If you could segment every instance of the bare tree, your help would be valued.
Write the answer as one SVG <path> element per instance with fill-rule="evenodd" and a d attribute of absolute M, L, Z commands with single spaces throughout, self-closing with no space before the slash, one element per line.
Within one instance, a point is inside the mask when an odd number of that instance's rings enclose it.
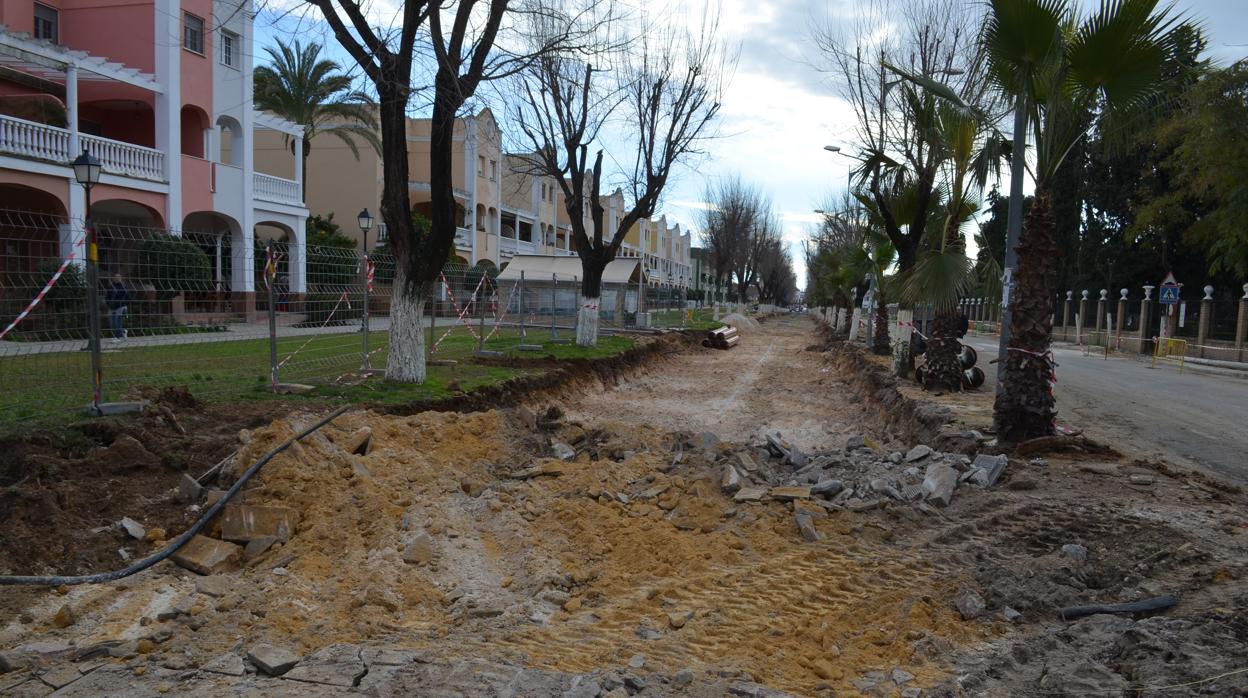
<path fill-rule="evenodd" d="M 769 240 L 763 251 L 763 255 L 758 264 L 759 302 L 781 305 L 787 305 L 796 290 L 796 276 L 793 269 L 792 258 L 784 244 L 783 239 L 777 236 Z"/>
<path fill-rule="evenodd" d="M 916 75 L 940 78 L 971 103 L 986 104 L 992 99 L 983 60 L 976 43 L 978 28 L 982 23 L 982 10 L 960 0 L 885 0 L 864 13 L 846 34 L 830 24 L 817 28 L 812 36 L 819 52 L 818 66 L 830 73 L 855 113 L 859 164 L 852 176 L 856 184 L 875 202 L 886 234 L 897 251 L 899 271 L 906 273 L 915 265 L 933 212 L 941 205 L 938 171 L 946 155 L 930 140 L 938 119 L 936 98 L 905 83 L 889 66 L 898 66 Z M 889 23 L 900 23 L 900 31 L 883 33 L 882 28 Z"/>
<path fill-rule="evenodd" d="M 756 188 L 742 181 L 738 174 L 718 180 L 706 188 L 703 198 L 708 205 L 703 214 L 703 241 L 709 252 L 716 287 L 731 286 L 737 262 L 746 252 L 750 238 L 761 214 L 762 194 Z"/>
<path fill-rule="evenodd" d="M 309 0 L 325 18 L 338 41 L 361 68 L 377 92 L 383 161 L 382 217 L 387 226 L 397 260 L 391 314 L 391 338 L 386 375 L 389 380 L 420 383 L 426 378 L 424 335 L 422 327 L 424 304 L 453 246 L 456 227 L 452 167 L 453 138 L 456 116 L 483 82 L 509 77 L 540 55 L 575 42 L 567 27 L 547 32 L 544 42 L 514 42 L 528 49 L 517 53 L 497 42 L 507 15 L 558 16 L 539 5 L 531 6 L 515 0 L 410 0 L 401 4 L 394 28 L 380 28 L 369 20 L 365 6 L 351 0 Z M 413 65 L 418 54 L 431 57 L 434 69 L 430 149 L 431 231 L 422 235 L 411 216 L 406 118 L 413 93 Z"/>
<path fill-rule="evenodd" d="M 602 273 L 616 255 L 631 227 L 653 215 L 674 167 L 697 153 L 719 110 L 726 64 L 715 21 L 709 18 L 698 36 L 672 28 L 640 27 L 623 42 L 599 26 L 589 31 L 600 38 L 599 51 L 558 51 L 546 53 L 525 71 L 514 113 L 528 153 L 521 156 L 529 173 L 553 177 L 561 187 L 582 267 L 581 306 L 578 315 L 577 343 L 582 346 L 596 346 Z M 628 157 L 616 161 L 632 201 L 614 230 L 606 230 L 604 215 L 604 153 L 597 141 L 619 113 L 623 115 L 611 142 L 623 144 Z M 590 148 L 598 148 L 591 164 Z"/>

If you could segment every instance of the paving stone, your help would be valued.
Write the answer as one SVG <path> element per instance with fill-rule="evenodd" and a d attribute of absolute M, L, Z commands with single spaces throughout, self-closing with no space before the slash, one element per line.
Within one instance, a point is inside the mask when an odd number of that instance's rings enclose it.
<path fill-rule="evenodd" d="M 915 462 L 932 455 L 933 451 L 931 447 L 919 444 L 913 447 L 906 453 L 904 458 L 905 462 Z"/>
<path fill-rule="evenodd" d="M 59 689 L 81 678 L 82 674 L 76 666 L 72 665 L 62 665 L 54 668 L 39 676 L 39 679 L 56 689 Z"/>
<path fill-rule="evenodd" d="M 728 494 L 734 494 L 742 488 L 741 478 L 735 467 L 730 464 L 725 464 L 721 479 L 721 487 L 724 492 Z"/>
<path fill-rule="evenodd" d="M 231 571 L 238 568 L 243 549 L 236 544 L 210 538 L 197 534 L 181 548 L 172 555 L 171 559 L 180 566 L 202 575 L 213 575 Z"/>
<path fill-rule="evenodd" d="M 267 644 L 258 644 L 247 651 L 247 659 L 261 671 L 270 676 L 280 676 L 291 670 L 300 661 L 300 657 L 286 649 Z"/>
<path fill-rule="evenodd" d="M 233 589 L 234 583 L 232 579 L 223 575 L 211 575 L 213 576 L 200 577 L 195 580 L 195 588 L 196 592 L 217 598 L 222 597 L 229 593 Z"/>
<path fill-rule="evenodd" d="M 366 456 L 371 450 L 373 446 L 372 431 L 370 427 L 364 426 L 345 436 L 337 443 L 345 452 Z"/>
<path fill-rule="evenodd" d="M 245 672 L 245 665 L 242 657 L 232 653 L 226 653 L 217 657 L 201 667 L 203 671 L 233 676 L 242 676 Z"/>
<path fill-rule="evenodd" d="M 757 502 L 762 500 L 767 494 L 767 489 L 759 487 L 743 487 L 734 495 L 734 501 L 741 502 Z"/>
<path fill-rule="evenodd" d="M 769 494 L 772 498 L 781 501 L 791 501 L 797 499 L 810 499 L 812 488 L 808 486 L 783 486 L 770 488 Z"/>
<path fill-rule="evenodd" d="M 196 479 L 187 473 L 183 473 L 178 485 L 178 499 L 183 502 L 191 503 L 198 502 L 203 495 L 204 489 Z"/>
<path fill-rule="evenodd" d="M 362 650 L 359 646 L 344 644 L 336 644 L 319 649 L 303 659 L 292 669 L 283 674 L 283 679 L 343 687 L 354 687 L 367 672 L 367 668 L 361 656 Z"/>
<path fill-rule="evenodd" d="M 282 542 L 288 541 L 295 530 L 298 516 L 294 509 L 283 507 L 236 504 L 226 504 L 221 519 L 221 537 L 225 540 L 241 543 L 246 543 L 259 538 L 273 537 Z"/>
<path fill-rule="evenodd" d="M 795 514 L 795 522 L 804 540 L 808 542 L 815 542 L 821 539 L 822 536 L 817 531 L 812 519 L 808 514 L 800 513 Z"/>

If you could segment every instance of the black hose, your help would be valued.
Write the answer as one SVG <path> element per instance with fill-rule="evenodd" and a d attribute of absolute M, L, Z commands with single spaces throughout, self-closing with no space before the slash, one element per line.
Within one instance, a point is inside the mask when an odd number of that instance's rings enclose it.
<path fill-rule="evenodd" d="M 351 405 L 344 405 L 269 452 L 248 468 L 223 496 L 198 519 L 194 525 L 165 548 L 122 569 L 89 575 L 71 576 L 0 576 L 0 585 L 37 585 L 54 586 L 113 581 L 135 574 L 148 568 L 170 556 L 201 531 L 264 465 L 298 441 L 313 433 L 349 409 Z"/>

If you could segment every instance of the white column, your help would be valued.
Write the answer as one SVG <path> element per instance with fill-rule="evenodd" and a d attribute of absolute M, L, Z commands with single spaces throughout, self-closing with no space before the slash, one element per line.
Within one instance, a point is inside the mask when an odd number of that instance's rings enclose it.
<path fill-rule="evenodd" d="M 71 160 L 77 157 L 81 151 L 79 139 L 78 71 L 77 66 L 69 63 L 66 68 L 65 75 L 66 105 L 69 130 L 70 130 L 69 155 Z"/>
<path fill-rule="evenodd" d="M 303 147 L 303 138 L 299 136 L 294 137 L 295 155 L 295 180 L 301 193 L 302 200 L 302 190 L 304 173 L 303 169 L 304 165 L 304 158 L 302 157 Z"/>
<path fill-rule="evenodd" d="M 297 217 L 297 224 L 294 228 L 294 241 L 289 248 L 289 277 L 290 289 L 292 293 L 298 294 L 307 293 L 306 274 L 306 217 Z"/>
<path fill-rule="evenodd" d="M 182 222 L 182 170 L 180 120 L 181 98 L 180 92 L 181 28 L 182 11 L 179 3 L 172 0 L 157 0 L 153 5 L 155 33 L 155 77 L 162 90 L 155 98 L 155 147 L 164 153 L 165 170 L 164 174 L 169 186 L 166 204 L 166 225 L 172 229 L 180 229 Z"/>

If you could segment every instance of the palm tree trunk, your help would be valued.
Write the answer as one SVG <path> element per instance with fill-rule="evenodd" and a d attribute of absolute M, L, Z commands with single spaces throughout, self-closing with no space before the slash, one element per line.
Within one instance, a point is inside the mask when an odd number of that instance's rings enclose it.
<path fill-rule="evenodd" d="M 932 321 L 931 336 L 928 340 L 926 354 L 926 364 L 927 388 L 957 391 L 962 389 L 962 371 L 960 359 L 961 345 L 956 336 L 958 328 L 956 308 L 937 310 Z"/>
<path fill-rule="evenodd" d="M 1052 296 L 1057 273 L 1058 248 L 1054 241 L 1054 224 L 1048 187 L 1038 188 L 1025 222 L 1024 231 L 1018 247 L 1018 263 L 1010 305 L 1011 317 L 1008 353 L 1002 371 L 1002 390 L 994 404 L 994 425 L 1000 441 L 1017 442 L 1054 433 L 1056 412 L 1052 384 L 1054 372 L 1051 352 Z"/>
<path fill-rule="evenodd" d="M 877 294 L 877 298 L 874 319 L 873 344 L 872 349 L 876 355 L 887 355 L 891 353 L 890 325 L 888 311 L 882 294 Z"/>

